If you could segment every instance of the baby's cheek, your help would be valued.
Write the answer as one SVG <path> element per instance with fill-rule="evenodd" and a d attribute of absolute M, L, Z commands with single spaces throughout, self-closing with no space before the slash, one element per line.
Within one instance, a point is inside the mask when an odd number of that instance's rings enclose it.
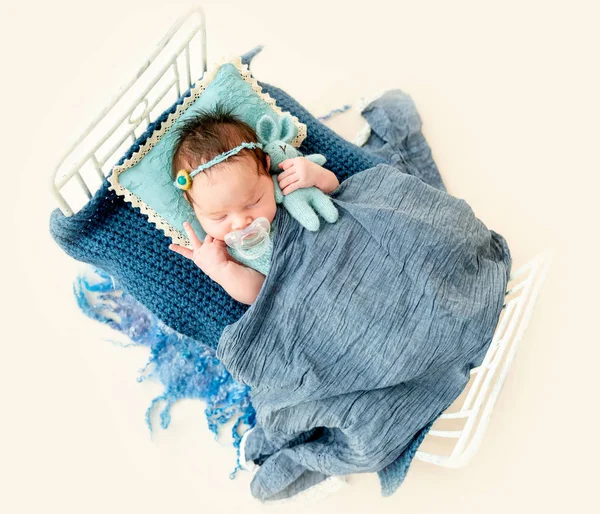
<path fill-rule="evenodd" d="M 227 229 L 227 226 L 222 226 L 224 227 L 220 227 L 218 231 L 217 229 L 214 236 L 216 239 L 223 240 L 225 239 L 225 235 L 231 231 Z"/>
<path fill-rule="evenodd" d="M 277 204 L 276 204 L 274 196 L 273 196 L 270 201 L 268 216 L 266 216 L 270 223 L 272 222 L 275 217 L 276 212 L 277 208 Z"/>
<path fill-rule="evenodd" d="M 224 237 L 227 232 L 225 226 L 221 227 L 214 223 L 204 222 L 202 225 L 206 233 L 215 239 L 224 240 Z"/>

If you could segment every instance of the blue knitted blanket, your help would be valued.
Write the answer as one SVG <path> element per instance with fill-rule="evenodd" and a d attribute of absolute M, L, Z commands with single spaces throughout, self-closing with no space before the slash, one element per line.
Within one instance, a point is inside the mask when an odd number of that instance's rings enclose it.
<path fill-rule="evenodd" d="M 477 219 L 468 204 L 388 165 L 380 165 L 349 177 L 330 195 L 340 214 L 338 222 L 313 233 L 304 229 L 282 208 L 273 221 L 275 236 L 270 270 L 258 296 L 244 316 L 224 330 L 216 354 L 236 380 L 251 387 L 251 401 L 256 411 L 257 425 L 248 436 L 245 448 L 246 457 L 261 464 L 251 483 L 251 493 L 262 501 L 289 497 L 330 475 L 380 471 L 400 457 L 423 428 L 438 417 L 458 396 L 469 380 L 471 368 L 480 365 L 491 341 L 502 307 L 511 264 L 510 254 L 504 239 Z"/>
<path fill-rule="evenodd" d="M 169 249 L 170 239 L 148 221 L 144 214 L 110 190 L 107 179 L 102 186 L 80 211 L 66 218 L 58 208 L 50 216 L 50 234 L 66 253 L 76 259 L 93 265 L 105 271 L 127 291 L 166 325 L 178 332 L 215 348 L 225 326 L 236 321 L 247 310 L 247 306 L 234 300 L 217 284 L 208 277 L 190 260 L 185 259 Z M 295 100 L 278 88 L 258 81 L 264 92 L 269 94 L 283 110 L 290 112 L 307 126 L 308 135 L 299 149 L 304 155 L 320 153 L 327 157 L 327 167 L 342 180 L 355 173 L 385 161 L 383 157 L 370 153 L 343 139 L 313 116 Z M 175 104 L 150 125 L 120 160 L 120 165 L 133 155 L 147 139 L 190 94 L 189 89 Z M 242 57 L 243 63 L 249 63 L 258 49 Z"/>

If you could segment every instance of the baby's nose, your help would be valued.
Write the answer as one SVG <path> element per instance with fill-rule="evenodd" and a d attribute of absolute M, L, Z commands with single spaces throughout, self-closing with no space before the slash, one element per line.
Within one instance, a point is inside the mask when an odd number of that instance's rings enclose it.
<path fill-rule="evenodd" d="M 247 216 L 242 216 L 237 218 L 236 218 L 232 224 L 232 229 L 235 230 L 241 230 L 245 228 L 250 225 L 253 221 L 251 217 Z"/>

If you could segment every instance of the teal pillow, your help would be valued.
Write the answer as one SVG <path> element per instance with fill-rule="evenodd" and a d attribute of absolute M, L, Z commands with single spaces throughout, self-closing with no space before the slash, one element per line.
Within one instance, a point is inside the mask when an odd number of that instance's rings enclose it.
<path fill-rule="evenodd" d="M 258 121 L 265 113 L 276 119 L 286 114 L 267 93 L 263 93 L 262 89 L 245 64 L 238 57 L 221 63 L 204 74 L 203 78 L 192 86 L 190 93 L 171 115 L 147 139 L 140 149 L 122 164 L 114 167 L 109 178 L 110 188 L 148 216 L 149 221 L 153 223 L 177 244 L 192 248 L 183 228 L 183 222 L 189 221 L 200 239 L 204 241 L 205 233 L 180 189 L 174 187 L 171 172 L 171 164 L 174 142 L 174 130 L 181 122 L 203 110 L 213 109 L 218 102 L 255 129 Z M 306 126 L 292 115 L 299 133 L 290 143 L 298 148 L 306 136 Z"/>

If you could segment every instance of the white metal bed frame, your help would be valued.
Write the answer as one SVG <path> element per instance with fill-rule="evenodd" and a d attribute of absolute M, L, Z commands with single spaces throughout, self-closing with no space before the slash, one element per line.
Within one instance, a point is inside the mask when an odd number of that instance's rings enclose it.
<path fill-rule="evenodd" d="M 175 22 L 159 42 L 151 55 L 61 158 L 54 171 L 52 182 L 52 193 L 65 216 L 70 216 L 80 208 L 92 197 L 91 182 L 95 175 L 101 185 L 113 166 L 150 123 L 169 107 L 193 84 L 192 77 L 201 77 L 207 68 L 206 31 L 205 15 L 201 7 L 195 7 Z M 199 48 L 199 60 L 192 59 L 192 53 Z M 68 202 L 65 196 L 70 194 L 72 202 Z M 168 100 L 169 93 L 173 93 L 172 100 Z M 82 191 L 86 197 L 81 197 Z"/>
<path fill-rule="evenodd" d="M 52 181 L 52 192 L 59 207 L 65 216 L 71 216 L 88 201 L 104 181 L 111 168 L 149 124 L 180 97 L 181 93 L 193 84 L 192 77 L 201 77 L 207 68 L 206 35 L 205 14 L 199 6 L 186 13 L 169 29 L 152 54 L 62 157 L 55 169 Z M 463 467 L 479 449 L 493 410 L 514 358 L 518 345 L 529 322 L 537 296 L 551 264 L 551 254 L 544 251 L 511 275 L 500 320 L 492 342 L 482 364 L 471 370 L 471 379 L 462 394 L 436 422 L 424 440 L 415 457 L 433 464 L 454 468 Z M 199 60 L 192 59 L 193 48 L 200 44 Z M 174 93 L 172 100 L 168 98 L 169 93 Z M 95 176 L 96 185 L 91 185 Z"/>

